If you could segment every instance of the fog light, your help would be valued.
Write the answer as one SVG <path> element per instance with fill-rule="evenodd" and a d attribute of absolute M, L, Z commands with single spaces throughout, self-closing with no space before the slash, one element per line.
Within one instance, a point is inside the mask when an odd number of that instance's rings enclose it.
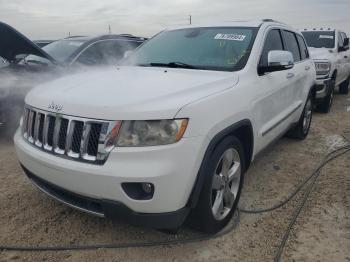
<path fill-rule="evenodd" d="M 125 193 L 131 198 L 137 200 L 149 200 L 153 198 L 154 192 L 154 186 L 152 183 L 144 182 L 136 183 L 138 182 L 134 183 L 122 183 L 122 187 Z"/>
<path fill-rule="evenodd" d="M 152 193 L 153 189 L 153 188 L 152 184 L 148 183 L 142 183 L 142 189 L 143 189 L 145 193 L 149 194 Z"/>

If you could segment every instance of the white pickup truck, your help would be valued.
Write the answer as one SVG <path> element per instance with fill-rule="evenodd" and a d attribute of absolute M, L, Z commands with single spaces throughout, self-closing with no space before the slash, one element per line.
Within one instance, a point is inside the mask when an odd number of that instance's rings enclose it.
<path fill-rule="evenodd" d="M 348 94 L 349 90 L 350 68 L 350 60 L 349 39 L 345 33 L 339 30 L 330 28 L 320 28 L 318 29 L 315 28 L 311 29 L 304 29 L 302 33 L 306 40 L 311 56 L 315 62 L 317 73 L 317 92 L 316 96 L 317 100 L 317 107 L 319 111 L 327 113 L 330 109 L 332 104 L 334 91 L 335 87 L 339 86 L 339 93 L 344 94 Z"/>

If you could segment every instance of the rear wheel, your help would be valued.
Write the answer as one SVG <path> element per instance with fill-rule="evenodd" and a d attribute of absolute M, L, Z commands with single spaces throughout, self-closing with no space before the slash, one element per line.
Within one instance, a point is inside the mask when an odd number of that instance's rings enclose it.
<path fill-rule="evenodd" d="M 306 138 L 309 132 L 312 120 L 312 110 L 313 108 L 312 97 L 310 93 L 307 100 L 302 114 L 297 125 L 294 128 L 288 132 L 288 136 L 297 139 L 302 140 Z"/>
<path fill-rule="evenodd" d="M 340 84 L 339 87 L 339 93 L 341 94 L 345 94 L 345 95 L 349 93 L 349 87 L 350 81 L 348 78 L 347 80 Z"/>
<path fill-rule="evenodd" d="M 217 145 L 209 160 L 205 165 L 202 172 L 205 172 L 205 180 L 197 205 L 190 216 L 190 225 L 203 232 L 208 233 L 215 233 L 219 231 L 227 225 L 231 219 L 239 201 L 241 190 L 243 185 L 244 163 L 244 153 L 242 143 L 235 137 L 227 137 Z"/>

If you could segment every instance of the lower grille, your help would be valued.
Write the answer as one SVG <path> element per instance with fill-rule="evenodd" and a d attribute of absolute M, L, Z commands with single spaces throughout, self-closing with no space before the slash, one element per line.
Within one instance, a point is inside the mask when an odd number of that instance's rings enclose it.
<path fill-rule="evenodd" d="M 79 161 L 97 164 L 103 164 L 108 156 L 108 153 L 105 147 L 105 143 L 106 137 L 110 129 L 114 126 L 115 122 L 111 121 L 106 121 L 94 120 L 52 113 L 37 109 L 26 107 L 24 112 L 22 128 L 23 137 L 30 143 L 36 147 L 53 154 L 66 158 Z"/>

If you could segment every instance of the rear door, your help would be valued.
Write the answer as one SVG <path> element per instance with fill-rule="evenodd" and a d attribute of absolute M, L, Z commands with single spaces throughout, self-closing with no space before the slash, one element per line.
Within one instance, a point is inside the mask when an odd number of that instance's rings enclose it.
<path fill-rule="evenodd" d="M 310 56 L 305 39 L 302 35 L 296 34 L 297 39 L 301 56 L 301 60 L 300 63 L 302 65 L 300 69 L 301 78 L 301 82 L 302 86 L 297 87 L 297 91 L 300 87 L 302 90 L 297 93 L 296 96 L 297 101 L 301 101 L 305 104 L 309 89 L 309 88 L 314 85 L 313 81 L 315 77 L 310 76 L 315 74 L 314 67 L 314 63 Z"/>
<path fill-rule="evenodd" d="M 263 148 L 280 135 L 289 127 L 294 118 L 292 117 L 301 105 L 297 103 L 296 93 L 299 89 L 297 85 L 298 80 L 301 76 L 299 71 L 302 66 L 300 63 L 300 54 L 298 44 L 293 34 L 295 43 L 293 45 L 296 58 L 298 64 L 293 68 L 288 70 L 273 72 L 261 75 L 259 75 L 259 91 L 257 99 L 255 103 L 255 122 L 257 123 L 259 140 L 259 145 L 256 146 L 258 151 Z M 286 46 L 282 40 L 282 31 L 279 29 L 272 29 L 267 32 L 260 59 L 259 66 L 267 66 L 268 62 L 268 52 L 275 50 L 285 50 Z"/>
<path fill-rule="evenodd" d="M 344 68 L 345 78 L 347 79 L 350 75 L 350 51 L 349 49 L 345 51 L 342 54 L 344 61 Z M 347 33 L 341 32 L 341 33 L 343 40 L 344 40 L 349 37 L 345 34 Z"/>
<path fill-rule="evenodd" d="M 292 70 L 292 73 L 287 75 L 287 78 L 290 83 L 290 91 L 287 93 L 291 96 L 293 107 L 296 111 L 298 116 L 298 110 L 306 100 L 305 90 L 309 89 L 311 84 L 310 83 L 309 71 L 311 70 L 312 62 L 309 58 L 308 51 L 305 45 L 303 38 L 297 34 L 291 31 L 283 30 L 282 33 L 284 45 L 286 51 L 290 51 L 293 55 L 294 59 L 294 66 Z"/>
<path fill-rule="evenodd" d="M 347 51 L 343 51 L 339 49 L 344 46 L 344 37 L 340 31 L 338 31 L 337 34 L 338 43 L 337 48 L 337 56 L 336 54 L 337 60 L 337 71 L 338 69 L 337 75 L 337 79 L 336 85 L 338 85 L 344 81 L 348 76 L 347 75 L 347 67 L 346 63 L 347 59 Z"/>

